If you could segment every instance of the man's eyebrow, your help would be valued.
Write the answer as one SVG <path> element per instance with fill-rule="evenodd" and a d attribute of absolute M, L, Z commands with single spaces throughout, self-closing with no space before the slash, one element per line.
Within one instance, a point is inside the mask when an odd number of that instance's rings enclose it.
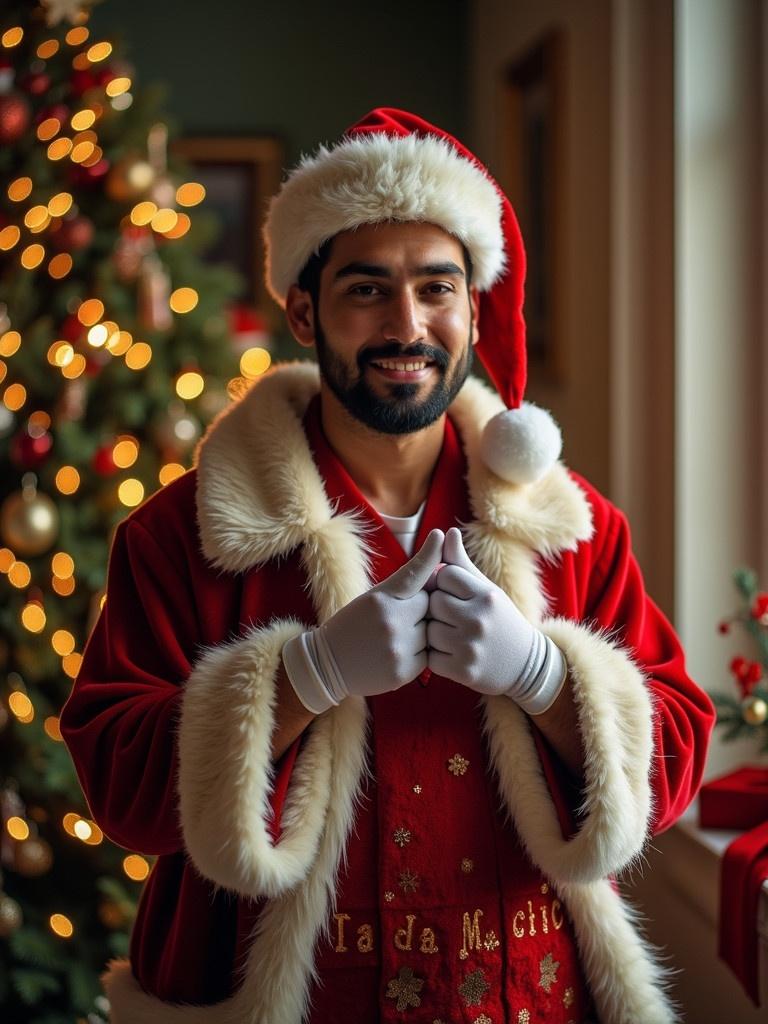
<path fill-rule="evenodd" d="M 385 266 L 354 261 L 339 269 L 334 276 L 334 280 L 339 280 L 347 277 L 356 275 L 372 277 L 378 277 L 387 279 L 392 277 L 391 271 Z M 432 263 L 415 268 L 413 272 L 413 276 L 440 276 L 447 275 L 465 277 L 464 271 L 458 265 L 451 261 Z"/>
<path fill-rule="evenodd" d="M 347 277 L 356 275 L 374 277 L 391 278 L 391 273 L 386 267 L 379 265 L 353 261 L 339 269 L 334 276 L 334 280 L 338 280 Z"/>

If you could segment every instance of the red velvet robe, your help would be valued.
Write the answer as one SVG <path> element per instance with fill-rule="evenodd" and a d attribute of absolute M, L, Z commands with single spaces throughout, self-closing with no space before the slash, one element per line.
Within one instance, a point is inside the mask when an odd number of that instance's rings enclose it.
<path fill-rule="evenodd" d="M 575 948 L 568 913 L 523 851 L 498 797 L 482 732 L 477 696 L 448 680 L 434 677 L 372 700 L 371 779 L 360 806 L 325 937 L 316 948 L 319 983 L 312 992 L 312 1024 L 343 1020 L 490 1021 L 546 1020 L 554 1024 L 585 1020 L 590 1002 Z M 185 684 L 201 651 L 239 636 L 247 626 L 293 616 L 308 624 L 315 620 L 297 550 L 240 575 L 214 570 L 201 555 L 195 517 L 195 470 L 161 490 L 117 528 L 111 553 L 107 601 L 87 646 L 80 674 L 60 721 L 94 818 L 113 842 L 158 858 L 142 894 L 131 946 L 131 967 L 142 988 L 168 1002 L 214 1004 L 233 992 L 262 904 L 215 888 L 186 856 L 177 806 L 176 726 Z M 538 565 L 551 614 L 611 629 L 643 665 L 654 700 L 653 830 L 667 828 L 690 802 L 699 783 L 713 718 L 710 702 L 686 675 L 681 647 L 670 625 L 644 591 L 624 517 L 585 481 L 572 474 L 592 505 L 593 538 Z M 308 437 L 328 494 L 345 511 L 362 507 L 373 528 L 373 578 L 382 580 L 406 560 L 399 545 L 361 495 L 324 440 L 315 409 L 305 419 Z M 469 521 L 464 456 L 450 421 L 415 546 L 433 529 Z M 579 795 L 534 727 L 533 738 L 566 835 L 575 828 Z M 273 836 L 279 836 L 281 810 L 301 738 L 275 766 Z"/>

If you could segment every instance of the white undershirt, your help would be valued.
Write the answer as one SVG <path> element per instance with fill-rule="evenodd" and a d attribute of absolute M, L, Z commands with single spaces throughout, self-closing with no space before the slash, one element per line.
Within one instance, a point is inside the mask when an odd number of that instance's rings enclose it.
<path fill-rule="evenodd" d="M 379 511 L 380 517 L 396 538 L 409 558 L 412 554 L 416 536 L 420 525 L 426 502 L 425 500 L 414 515 L 407 517 L 399 517 L 386 515 Z"/>

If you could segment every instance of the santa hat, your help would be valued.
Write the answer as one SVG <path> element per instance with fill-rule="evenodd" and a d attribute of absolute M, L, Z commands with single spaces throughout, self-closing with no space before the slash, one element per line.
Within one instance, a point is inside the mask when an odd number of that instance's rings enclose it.
<path fill-rule="evenodd" d="M 541 477 L 560 457 L 561 433 L 549 413 L 523 400 L 526 380 L 525 324 L 523 317 L 525 252 L 517 220 L 510 203 L 487 169 L 455 138 L 413 114 L 392 108 L 377 108 L 349 129 L 337 145 L 320 149 L 294 169 L 270 204 L 264 231 L 267 255 L 267 283 L 272 296 L 283 306 L 288 290 L 312 255 L 335 234 L 365 224 L 392 221 L 433 223 L 457 238 L 469 252 L 473 268 L 473 284 L 479 291 L 478 341 L 475 350 L 509 409 L 491 419 L 485 429 L 482 448 L 485 463 L 497 474 L 513 483 L 528 483 Z"/>

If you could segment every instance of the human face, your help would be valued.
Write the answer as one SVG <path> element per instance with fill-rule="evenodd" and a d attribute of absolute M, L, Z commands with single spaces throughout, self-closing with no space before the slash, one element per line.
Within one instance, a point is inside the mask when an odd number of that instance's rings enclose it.
<path fill-rule="evenodd" d="M 435 225 L 419 223 L 367 225 L 335 236 L 328 261 L 322 271 L 314 329 L 321 375 L 332 392 L 350 414 L 374 430 L 387 434 L 411 434 L 435 422 L 447 409 L 466 378 L 472 361 L 472 339 L 477 302 L 468 287 L 462 244 Z"/>

